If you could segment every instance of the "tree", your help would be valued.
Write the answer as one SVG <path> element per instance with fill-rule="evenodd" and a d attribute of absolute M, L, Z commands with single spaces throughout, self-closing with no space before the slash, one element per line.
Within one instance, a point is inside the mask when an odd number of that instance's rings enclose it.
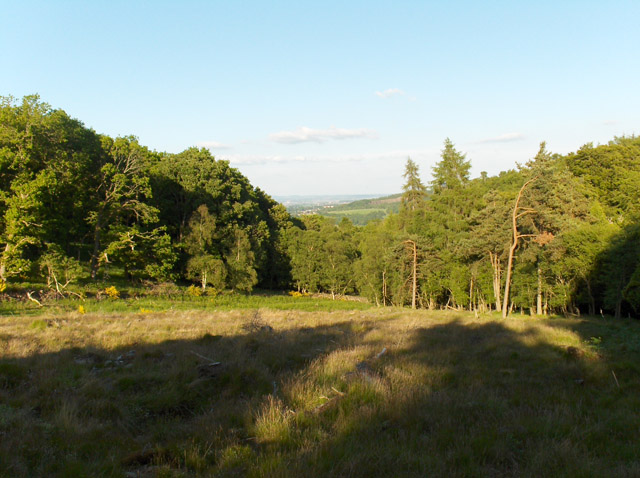
<path fill-rule="evenodd" d="M 469 182 L 471 163 L 466 159 L 466 155 L 457 151 L 449 138 L 445 138 L 444 147 L 441 153 L 441 160 L 433 169 L 433 174 L 432 187 L 435 192 L 448 189 L 459 189 L 465 186 Z"/>
<path fill-rule="evenodd" d="M 416 309 L 416 304 L 418 292 L 417 287 L 417 277 L 418 263 L 417 248 L 416 241 L 409 239 L 402 242 L 409 247 L 410 252 L 412 259 L 411 261 L 412 265 L 411 279 L 412 283 L 411 304 L 412 309 Z"/>
<path fill-rule="evenodd" d="M 246 292 L 250 292 L 258 280 L 255 268 L 255 256 L 251 249 L 251 245 L 247 231 L 236 227 L 233 231 L 231 238 L 232 242 L 228 245 L 228 252 L 225 259 L 227 270 L 228 284 L 232 289 Z"/>
<path fill-rule="evenodd" d="M 520 239 L 533 236 L 533 234 L 524 234 L 519 231 L 518 226 L 518 220 L 526 215 L 535 213 L 534 209 L 520 206 L 520 203 L 526 190 L 532 183 L 538 179 L 536 176 L 527 180 L 523 185 L 517 195 L 511 216 L 512 234 L 512 239 L 509 251 L 504 293 L 503 298 L 502 317 L 506 318 L 508 314 L 509 296 L 514 255 L 519 243 Z"/>
<path fill-rule="evenodd" d="M 173 266 L 176 260 L 176 255 L 172 246 L 171 241 L 163 226 L 151 229 L 146 229 L 135 224 L 131 226 L 118 225 L 111 228 L 110 233 L 110 242 L 104 250 L 103 256 L 110 261 L 121 264 L 126 277 L 132 280 L 150 279 L 159 280 L 171 278 Z"/>
<path fill-rule="evenodd" d="M 354 266 L 356 274 L 356 282 L 359 292 L 375 302 L 377 306 L 390 304 L 392 298 L 390 290 L 391 276 L 396 272 L 393 257 L 393 244 L 398 242 L 393 233 L 382 229 L 382 224 L 378 222 L 368 224 L 362 231 L 358 248 L 360 255 Z"/>
<path fill-rule="evenodd" d="M 405 167 L 405 171 L 403 175 L 405 179 L 405 183 L 403 186 L 403 193 L 401 199 L 402 208 L 408 212 L 415 212 L 423 207 L 426 196 L 426 189 L 419 176 L 419 169 L 416 163 L 410 158 L 408 158 Z"/>
<path fill-rule="evenodd" d="M 111 241 L 125 240 L 126 231 L 121 230 L 130 224 L 149 225 L 157 221 L 157 209 L 144 202 L 151 194 L 148 177 L 143 172 L 144 165 L 148 152 L 144 147 L 140 146 L 134 137 L 123 137 L 113 140 L 107 137 L 102 137 L 103 147 L 106 153 L 105 161 L 98 173 L 97 199 L 95 209 L 88 214 L 89 223 L 93 225 L 93 251 L 91 259 L 91 276 L 95 279 L 100 264 L 108 261 L 108 253 L 105 255 Z"/>
<path fill-rule="evenodd" d="M 46 277 L 48 287 L 55 290 L 57 294 L 64 296 L 66 287 L 71 283 L 76 281 L 82 272 L 82 267 L 78 261 L 69 257 L 63 252 L 61 247 L 55 244 L 47 244 L 47 251 L 39 257 L 40 270 Z"/>
<path fill-rule="evenodd" d="M 188 227 L 184 242 L 184 248 L 190 256 L 186 266 L 187 278 L 199 280 L 202 290 L 206 290 L 207 285 L 211 285 L 216 289 L 223 289 L 225 284 L 226 268 L 224 263 L 219 256 L 215 246 L 216 236 L 216 225 L 215 218 L 211 215 L 207 206 L 203 203 L 193 213 L 188 223 Z"/>

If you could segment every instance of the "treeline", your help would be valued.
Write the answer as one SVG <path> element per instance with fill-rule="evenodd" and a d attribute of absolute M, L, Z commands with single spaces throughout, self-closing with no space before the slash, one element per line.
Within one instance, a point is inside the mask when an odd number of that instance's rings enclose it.
<path fill-rule="evenodd" d="M 564 156 L 550 154 L 543 143 L 534 158 L 517 169 L 490 178 L 484 173 L 477 179 L 470 180 L 470 162 L 446 139 L 440 161 L 433 169 L 433 180 L 427 186 L 421 181 L 416 163 L 408 159 L 405 170 L 405 183 L 400 212 L 356 230 L 347 220 L 335 225 L 318 217 L 304 217 L 306 230 L 294 228 L 289 249 L 294 281 L 298 288 L 311 291 L 320 290 L 332 293 L 359 293 L 382 305 L 503 311 L 504 315 L 515 310 L 541 315 L 553 313 L 576 314 L 580 313 L 626 315 L 640 307 L 640 137 L 615 138 L 608 144 L 595 147 L 589 143 L 575 153 Z"/>
<path fill-rule="evenodd" d="M 640 137 L 622 137 L 600 146 L 587 145 L 567 156 L 549 154 L 544 145 L 528 163 L 494 177 L 470 178 L 470 162 L 447 139 L 429 184 L 424 184 L 414 161 L 407 160 L 400 212 L 362 227 L 313 215 L 297 220 L 225 161 L 216 160 L 206 149 L 191 148 L 178 154 L 152 152 L 133 137 L 112 138 L 97 133 L 32 95 L 19 101 L 7 96 L 0 101 L 0 280 L 5 281 L 44 280 L 58 292 L 77 279 L 103 279 L 118 272 L 132 281 L 190 281 L 203 289 L 249 291 L 255 287 L 341 294 L 361 294 L 380 305 L 530 312 L 541 315 L 550 313 L 627 315 L 640 307 Z"/>
<path fill-rule="evenodd" d="M 139 144 L 135 137 L 113 138 L 98 134 L 61 110 L 55 110 L 35 96 L 27 96 L 19 102 L 9 96 L 0 99 L 0 278 L 2 282 L 42 278 L 58 291 L 85 274 L 96 280 L 117 272 L 134 281 L 189 279 L 203 286 L 248 291 L 257 285 L 273 288 L 288 286 L 290 281 L 288 260 L 279 235 L 294 224 L 284 207 L 250 184 L 247 179 L 225 161 L 216 160 L 207 150 L 192 148 L 178 154 L 156 153 Z"/>

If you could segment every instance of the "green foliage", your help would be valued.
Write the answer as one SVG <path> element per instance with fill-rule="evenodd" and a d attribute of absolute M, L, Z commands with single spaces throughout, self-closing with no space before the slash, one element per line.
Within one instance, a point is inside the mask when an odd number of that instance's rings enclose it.
<path fill-rule="evenodd" d="M 176 155 L 151 152 L 132 136 L 113 138 L 98 135 L 60 110 L 53 110 L 36 96 L 29 96 L 18 102 L 10 97 L 0 100 L 0 279 L 25 280 L 36 277 L 38 270 L 52 284 L 64 268 L 69 274 L 74 267 L 88 263 L 92 279 L 108 278 L 114 269 L 122 269 L 130 281 L 194 278 L 197 269 L 209 271 L 206 283 L 248 291 L 255 285 L 288 286 L 290 278 L 284 238 L 292 220 L 283 208 L 261 191 L 252 187 L 246 178 L 224 161 L 216 161 L 207 150 L 192 148 Z M 207 208 L 214 237 L 204 250 L 196 251 L 184 241 L 189 233 L 189 220 L 201 205 Z M 206 254 L 220 263 L 202 259 Z"/>
<path fill-rule="evenodd" d="M 466 160 L 466 155 L 457 151 L 449 138 L 444 141 L 444 147 L 441 153 L 441 160 L 433 169 L 433 177 L 432 186 L 435 193 L 446 189 L 458 189 L 463 187 L 469 182 L 471 165 L 470 161 Z"/>
<path fill-rule="evenodd" d="M 288 251 L 291 258 L 292 276 L 298 290 L 305 292 L 325 291 L 335 296 L 353 291 L 354 284 L 352 268 L 357 256 L 355 230 L 353 225 L 348 220 L 344 219 L 337 226 L 325 218 L 318 216 L 304 216 L 306 229 L 293 228 Z"/>
<path fill-rule="evenodd" d="M 419 169 L 416 163 L 408 157 L 405 167 L 404 175 L 405 183 L 403 186 L 403 193 L 401 199 L 402 210 L 413 213 L 424 206 L 424 201 L 426 198 L 426 189 L 419 176 Z"/>
<path fill-rule="evenodd" d="M 602 146 L 587 145 L 566 157 L 549 153 L 544 142 L 535 156 L 517 171 L 470 179 L 470 161 L 446 138 L 429 190 L 421 180 L 416 162 L 406 160 L 402 195 L 359 202 L 327 212 L 336 218 L 349 216 L 355 219 L 337 223 L 314 215 L 298 221 L 227 162 L 215 159 L 207 149 L 190 148 L 178 154 L 151 152 L 132 136 L 112 138 L 97 133 L 33 96 L 0 99 L 0 283 L 8 285 L 4 297 L 16 293 L 12 287 L 25 280 L 41 291 L 43 279 L 59 300 L 86 281 L 87 270 L 97 289 L 123 273 L 124 289 L 150 281 L 185 280 L 197 282 L 203 292 L 210 286 L 214 295 L 226 289 L 248 293 L 256 287 L 330 293 L 333 297 L 360 293 L 379 305 L 405 305 L 412 302 L 414 272 L 419 306 L 482 310 L 501 307 L 507 257 L 511 243 L 514 200 L 524 183 L 533 178 L 522 197 L 516 222 L 520 236 L 514 259 L 513 295 L 508 306 L 543 314 L 611 313 L 619 317 L 633 313 L 640 307 L 638 270 L 640 163 L 640 141 L 636 136 L 617 138 Z M 368 223 L 365 229 L 353 225 Z"/>
<path fill-rule="evenodd" d="M 42 254 L 39 261 L 41 273 L 45 276 L 48 287 L 58 290 L 66 288 L 69 284 L 75 282 L 83 274 L 83 269 L 79 261 L 65 255 L 61 247 L 56 244 L 48 244 L 46 252 Z"/>

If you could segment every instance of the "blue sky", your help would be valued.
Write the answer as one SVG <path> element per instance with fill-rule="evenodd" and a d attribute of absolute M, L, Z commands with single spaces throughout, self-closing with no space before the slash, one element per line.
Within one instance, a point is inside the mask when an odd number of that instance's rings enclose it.
<path fill-rule="evenodd" d="M 298 194 L 387 194 L 401 191 L 403 166 L 409 155 L 420 165 L 423 181 L 428 182 L 446 136 L 471 160 L 473 176 L 509 169 L 535 155 L 539 142 L 545 139 L 551 152 L 568 153 L 588 142 L 604 143 L 616 136 L 640 133 L 639 53 L 640 49 L 640 1 L 365 2 L 266 2 L 8 1 L 0 0 L 0 96 L 39 93 L 43 101 L 66 111 L 100 133 L 137 136 L 142 144 L 159 151 L 178 152 L 195 145 L 209 147 L 217 158 L 227 159 L 257 186 L 274 196 Z"/>

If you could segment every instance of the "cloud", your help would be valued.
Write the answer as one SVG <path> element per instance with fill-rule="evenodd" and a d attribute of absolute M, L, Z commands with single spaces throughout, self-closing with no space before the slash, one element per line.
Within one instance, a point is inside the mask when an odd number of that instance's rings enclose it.
<path fill-rule="evenodd" d="M 520 133 L 508 133 L 495 137 L 482 139 L 474 142 L 477 144 L 498 143 L 502 143 L 520 141 L 525 139 L 524 134 Z"/>
<path fill-rule="evenodd" d="M 328 163 L 341 163 L 365 161 L 406 161 L 407 157 L 414 159 L 422 160 L 439 153 L 435 150 L 431 151 L 423 150 L 399 150 L 377 153 L 366 153 L 362 154 L 330 156 L 326 155 L 305 155 L 287 156 L 275 155 L 271 156 L 247 155 L 232 155 L 220 156 L 220 159 L 228 160 L 234 166 L 240 165 L 249 166 L 273 164 L 294 163 L 313 163 L 317 162 Z"/>
<path fill-rule="evenodd" d="M 378 97 L 383 98 L 388 98 L 394 96 L 403 95 L 405 94 L 403 90 L 396 88 L 392 88 L 382 91 L 376 91 L 375 93 Z"/>
<path fill-rule="evenodd" d="M 374 139 L 378 137 L 377 132 L 365 129 L 344 129 L 332 127 L 324 130 L 305 127 L 301 127 L 294 131 L 283 131 L 271 134 L 269 137 L 271 140 L 279 143 L 292 144 L 307 142 L 323 143 L 329 140 L 359 139 L 364 138 Z"/>
<path fill-rule="evenodd" d="M 603 122 L 603 125 L 611 126 L 613 125 L 617 125 L 618 123 L 618 121 L 614 120 L 608 120 Z"/>
<path fill-rule="evenodd" d="M 204 141 L 197 143 L 198 148 L 199 147 L 206 148 L 212 150 L 224 150 L 231 149 L 231 146 L 218 142 L 214 141 Z"/>

